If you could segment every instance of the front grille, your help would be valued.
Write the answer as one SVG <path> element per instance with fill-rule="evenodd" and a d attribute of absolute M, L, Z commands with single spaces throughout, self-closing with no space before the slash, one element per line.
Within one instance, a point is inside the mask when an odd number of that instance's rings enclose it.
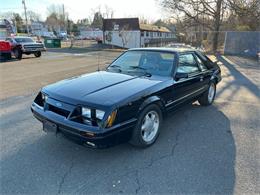
<path fill-rule="evenodd" d="M 67 118 L 69 116 L 70 112 L 70 111 L 65 110 L 54 106 L 49 104 L 48 107 L 49 107 L 48 110 L 53 112 L 59 115 L 63 116 Z"/>
<path fill-rule="evenodd" d="M 42 49 L 43 47 L 43 45 L 24 45 L 24 48 L 27 49 Z"/>

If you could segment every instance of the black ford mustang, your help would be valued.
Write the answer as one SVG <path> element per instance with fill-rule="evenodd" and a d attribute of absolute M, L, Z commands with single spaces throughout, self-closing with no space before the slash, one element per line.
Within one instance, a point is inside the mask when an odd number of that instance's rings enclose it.
<path fill-rule="evenodd" d="M 48 86 L 44 87 L 39 93 L 32 104 L 31 109 L 35 117 L 43 123 L 43 130 L 49 132 L 61 133 L 73 140 L 91 147 L 101 148 L 128 141 L 135 146 L 146 147 L 154 143 L 158 137 L 164 114 L 168 111 L 174 109 L 186 103 L 198 100 L 201 105 L 210 105 L 214 100 L 216 92 L 216 85 L 221 79 L 221 74 L 220 69 L 217 64 L 212 62 L 207 56 L 195 50 L 163 48 L 141 48 L 139 49 L 131 49 L 125 52 L 107 67 L 106 71 L 100 71 L 64 80 Z"/>

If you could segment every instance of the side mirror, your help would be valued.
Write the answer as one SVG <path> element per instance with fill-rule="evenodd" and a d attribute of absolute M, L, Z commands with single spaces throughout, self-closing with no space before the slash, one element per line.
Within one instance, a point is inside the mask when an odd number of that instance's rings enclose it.
<path fill-rule="evenodd" d="M 188 78 L 188 73 L 183 73 L 177 72 L 175 76 L 175 79 L 178 80 L 182 79 L 183 78 Z"/>

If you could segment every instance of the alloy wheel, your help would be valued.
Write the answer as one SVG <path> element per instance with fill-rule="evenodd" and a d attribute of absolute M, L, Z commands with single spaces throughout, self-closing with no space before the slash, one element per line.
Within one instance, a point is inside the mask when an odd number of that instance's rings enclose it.
<path fill-rule="evenodd" d="M 147 113 L 143 119 L 142 123 L 141 130 L 142 139 L 146 142 L 150 142 L 155 138 L 157 133 L 159 129 L 160 119 L 158 113 L 155 111 L 151 111 Z"/>

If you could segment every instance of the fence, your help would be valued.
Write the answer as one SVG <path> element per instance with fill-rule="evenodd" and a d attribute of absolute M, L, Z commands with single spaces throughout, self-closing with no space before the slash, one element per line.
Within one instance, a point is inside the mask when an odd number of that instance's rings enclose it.
<path fill-rule="evenodd" d="M 250 31 L 240 32 L 236 31 L 221 31 L 217 32 L 209 31 L 190 31 L 192 32 L 187 32 L 185 36 L 184 35 L 179 37 L 179 41 L 191 45 L 195 47 L 199 47 L 203 48 L 207 52 L 212 52 L 213 44 L 213 39 L 216 34 L 218 35 L 218 40 L 217 51 L 224 54 L 231 55 L 243 55 L 255 57 L 260 50 L 260 32 Z"/>
<path fill-rule="evenodd" d="M 226 35 L 224 49 L 224 54 L 231 55 L 241 55 L 255 57 L 257 56 L 258 52 L 260 52 L 260 31 L 256 32 L 250 32 L 246 31 L 248 32 L 227 32 Z"/>
<path fill-rule="evenodd" d="M 212 52 L 213 50 L 213 40 L 215 35 L 219 36 L 218 37 L 218 40 L 217 51 L 223 53 L 224 49 L 225 35 L 227 33 L 223 32 L 204 31 L 190 31 L 177 37 L 179 42 L 187 44 L 197 48 L 202 48 L 207 52 Z"/>

